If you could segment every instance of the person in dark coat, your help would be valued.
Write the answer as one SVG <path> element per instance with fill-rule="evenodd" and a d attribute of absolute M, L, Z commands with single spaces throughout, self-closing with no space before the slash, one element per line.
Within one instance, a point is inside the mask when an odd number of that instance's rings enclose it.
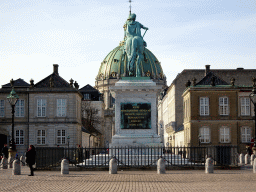
<path fill-rule="evenodd" d="M 34 176 L 34 173 L 33 166 L 35 163 L 35 158 L 36 154 L 35 147 L 32 145 L 31 144 L 27 152 L 26 153 L 26 163 L 29 165 L 31 173 L 29 176 Z"/>
<path fill-rule="evenodd" d="M 4 144 L 4 147 L 3 147 L 1 152 L 3 156 L 5 156 L 8 160 L 8 149 L 7 144 Z"/>

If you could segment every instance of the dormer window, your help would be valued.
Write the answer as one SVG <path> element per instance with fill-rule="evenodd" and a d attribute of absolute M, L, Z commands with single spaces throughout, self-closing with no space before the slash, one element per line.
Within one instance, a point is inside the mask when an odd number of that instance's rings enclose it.
<path fill-rule="evenodd" d="M 84 100 L 90 100 L 91 99 L 91 95 L 87 93 L 85 94 L 84 95 Z"/>

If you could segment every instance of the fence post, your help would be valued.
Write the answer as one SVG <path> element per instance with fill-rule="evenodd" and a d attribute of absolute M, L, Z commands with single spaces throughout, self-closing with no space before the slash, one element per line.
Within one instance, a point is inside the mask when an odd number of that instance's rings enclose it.
<path fill-rule="evenodd" d="M 210 173 L 214 173 L 214 168 L 213 159 L 210 157 L 206 159 L 205 169 L 205 173 L 208 173 L 206 174 Z"/>
<path fill-rule="evenodd" d="M 2 165 L 2 169 L 7 169 L 8 167 L 7 157 L 6 159 L 5 155 L 2 159 L 1 163 Z"/>
<path fill-rule="evenodd" d="M 255 155 L 253 153 L 251 156 L 251 165 L 255 165 L 254 164 Z"/>
<path fill-rule="evenodd" d="M 67 159 L 63 159 L 61 163 L 61 172 L 62 176 L 64 174 L 69 174 L 69 161 Z"/>
<path fill-rule="evenodd" d="M 115 158 L 115 156 L 113 156 L 110 161 L 109 166 L 109 174 L 117 174 L 117 162 Z"/>
<path fill-rule="evenodd" d="M 162 157 L 158 160 L 157 165 L 157 174 L 165 174 L 165 163 L 163 158 Z"/>
<path fill-rule="evenodd" d="M 21 170 L 20 161 L 17 159 L 13 161 L 13 166 L 12 175 L 20 175 L 21 174 Z"/>

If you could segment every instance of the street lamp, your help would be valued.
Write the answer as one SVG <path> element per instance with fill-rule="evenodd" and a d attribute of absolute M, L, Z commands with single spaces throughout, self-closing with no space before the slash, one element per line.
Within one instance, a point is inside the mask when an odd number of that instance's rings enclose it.
<path fill-rule="evenodd" d="M 199 142 L 199 147 L 201 143 L 201 136 L 199 132 L 198 138 Z"/>
<path fill-rule="evenodd" d="M 71 137 L 67 136 L 68 146 L 68 160 L 69 158 L 69 142 L 70 138 Z"/>
<path fill-rule="evenodd" d="M 11 153 L 10 156 L 12 157 L 14 156 L 16 152 L 16 148 L 14 138 L 14 120 L 15 106 L 19 98 L 15 91 L 14 90 L 13 84 L 14 84 L 13 78 L 10 82 L 12 89 L 9 96 L 7 96 L 7 100 L 8 100 L 12 108 L 12 135 L 10 143 L 10 148 L 9 152 Z"/>
<path fill-rule="evenodd" d="M 254 115 L 255 119 L 253 120 L 255 120 L 255 124 L 254 137 L 254 143 L 253 150 L 256 150 L 256 78 L 254 78 L 256 77 L 252 78 L 253 83 L 253 87 L 252 92 L 249 96 L 250 99 L 254 106 Z"/>

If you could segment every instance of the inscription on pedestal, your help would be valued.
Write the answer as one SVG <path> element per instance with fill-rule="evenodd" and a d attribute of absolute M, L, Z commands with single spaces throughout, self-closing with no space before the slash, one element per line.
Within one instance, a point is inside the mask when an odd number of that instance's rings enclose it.
<path fill-rule="evenodd" d="M 151 129 L 151 104 L 149 103 L 121 103 L 121 129 Z"/>

